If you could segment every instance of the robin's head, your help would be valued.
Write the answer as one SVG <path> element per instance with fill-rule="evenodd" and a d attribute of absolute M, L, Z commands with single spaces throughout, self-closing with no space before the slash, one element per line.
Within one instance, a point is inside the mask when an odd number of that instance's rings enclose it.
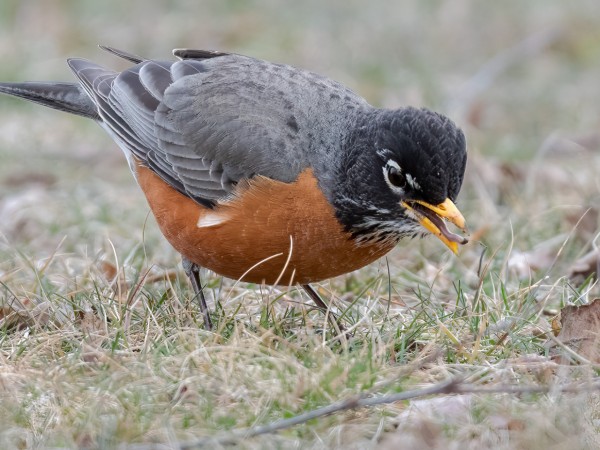
<path fill-rule="evenodd" d="M 467 243 L 467 239 L 449 231 L 445 222 L 450 222 L 466 232 L 465 220 L 454 203 L 461 187 L 467 158 L 465 138 L 460 129 L 447 117 L 426 109 L 405 108 L 397 110 L 380 110 L 366 122 L 349 141 L 350 148 L 348 161 L 342 169 L 345 173 L 334 202 L 339 218 L 358 241 L 378 241 L 397 240 L 403 237 L 424 234 L 426 230 L 435 235 L 456 254 L 459 244 Z"/>

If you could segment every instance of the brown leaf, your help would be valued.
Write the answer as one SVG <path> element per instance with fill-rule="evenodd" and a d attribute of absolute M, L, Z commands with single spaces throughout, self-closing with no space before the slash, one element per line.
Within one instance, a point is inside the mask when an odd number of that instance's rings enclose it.
<path fill-rule="evenodd" d="M 509 431 L 522 431 L 526 428 L 526 424 L 523 421 L 505 414 L 493 414 L 489 416 L 488 415 L 487 420 L 492 426 L 496 430 L 505 429 Z"/>
<path fill-rule="evenodd" d="M 21 187 L 32 184 L 37 184 L 44 187 L 48 187 L 54 185 L 58 178 L 52 174 L 44 172 L 24 171 L 25 172 L 15 173 L 5 176 L 1 181 L 2 184 L 13 188 Z"/>
<path fill-rule="evenodd" d="M 560 333 L 561 328 L 560 321 L 559 317 L 558 316 L 551 318 L 551 324 L 552 332 L 554 336 L 558 336 Z"/>
<path fill-rule="evenodd" d="M 116 278 L 118 272 L 116 266 L 115 266 L 111 263 L 107 261 L 101 261 L 99 264 L 99 268 L 102 273 L 107 280 L 107 281 L 111 282 L 112 281 Z"/>
<path fill-rule="evenodd" d="M 99 269 L 106 279 L 110 284 L 113 291 L 117 297 L 120 303 L 125 303 L 127 300 L 127 294 L 129 291 L 129 286 L 126 280 L 123 270 L 117 270 L 117 267 L 107 261 L 101 261 L 99 264 Z"/>
<path fill-rule="evenodd" d="M 0 328 L 12 330 L 20 330 L 31 327 L 45 326 L 49 323 L 51 318 L 50 311 L 50 304 L 46 301 L 42 301 L 38 303 L 33 303 L 28 297 L 21 300 L 14 299 L 10 303 L 2 305 L 0 312 Z"/>
<path fill-rule="evenodd" d="M 401 448 L 421 449 L 426 448 L 441 448 L 441 440 L 443 436 L 443 427 L 461 424 L 469 420 L 471 410 L 473 403 L 473 394 L 460 395 L 412 400 L 409 405 L 393 422 L 397 429 L 392 432 L 388 433 L 377 448 L 379 450 L 389 450 Z"/>
<path fill-rule="evenodd" d="M 556 339 L 565 346 L 573 351 L 586 360 L 595 363 L 600 363 L 600 298 L 592 301 L 590 304 L 578 306 L 567 306 L 561 310 L 561 330 Z M 565 351 L 558 346 L 552 348 L 557 357 L 557 362 L 567 364 L 574 360 Z"/>
<path fill-rule="evenodd" d="M 593 276 L 594 278 L 598 278 L 598 273 L 600 266 L 600 251 L 594 250 L 576 261 L 572 264 L 569 274 L 569 278 L 574 284 L 582 284 L 588 277 Z"/>
<path fill-rule="evenodd" d="M 598 231 L 599 227 L 599 218 L 600 212 L 597 207 L 591 206 L 579 208 L 565 215 L 565 218 L 570 228 L 575 230 L 576 235 L 586 241 L 592 239 Z"/>

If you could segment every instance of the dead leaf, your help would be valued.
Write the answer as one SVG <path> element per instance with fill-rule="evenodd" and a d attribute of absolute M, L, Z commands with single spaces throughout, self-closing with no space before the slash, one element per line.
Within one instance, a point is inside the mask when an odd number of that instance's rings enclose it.
<path fill-rule="evenodd" d="M 569 278 L 573 283 L 578 284 L 582 283 L 591 276 L 597 279 L 600 268 L 600 250 L 594 250 L 573 263 L 569 273 Z"/>
<path fill-rule="evenodd" d="M 525 181 L 526 174 L 524 169 L 522 165 L 514 162 L 503 162 L 498 164 L 498 168 L 500 172 L 505 183 L 507 183 L 511 185 L 520 184 Z"/>
<path fill-rule="evenodd" d="M 461 395 L 412 400 L 409 406 L 395 420 L 396 430 L 387 434 L 378 447 L 378 450 L 390 450 L 400 448 L 439 448 L 443 428 L 450 425 L 461 425 L 470 421 L 473 396 L 472 394 Z"/>
<path fill-rule="evenodd" d="M 599 227 L 599 218 L 600 212 L 597 207 L 591 206 L 579 208 L 565 215 L 565 218 L 570 228 L 574 230 L 577 236 L 581 237 L 585 241 L 591 240 L 597 234 Z"/>
<path fill-rule="evenodd" d="M 508 415 L 500 414 L 494 414 L 487 417 L 487 420 L 490 424 L 495 430 L 505 429 L 509 431 L 523 431 L 526 427 L 523 421 L 515 418 Z"/>
<path fill-rule="evenodd" d="M 558 336 L 560 333 L 561 327 L 560 323 L 560 319 L 557 315 L 551 319 L 551 324 L 552 332 L 554 336 Z"/>
<path fill-rule="evenodd" d="M 559 365 L 548 357 L 539 355 L 525 355 L 514 358 L 506 359 L 506 367 L 510 367 L 512 371 L 519 373 L 524 373 L 535 377 L 540 383 L 547 384 L 551 383 L 555 375 L 555 373 Z"/>
<path fill-rule="evenodd" d="M 117 276 L 118 272 L 116 267 L 111 263 L 107 261 L 101 261 L 99 264 L 99 268 L 106 279 L 107 281 L 112 282 Z"/>
<path fill-rule="evenodd" d="M 27 185 L 36 184 L 46 188 L 54 185 L 57 181 L 57 177 L 51 173 L 30 171 L 26 171 L 24 172 L 16 173 L 5 176 L 1 181 L 3 185 L 13 188 L 20 188 Z"/>
<path fill-rule="evenodd" d="M 99 264 L 99 268 L 105 279 L 109 282 L 112 289 L 120 303 L 123 304 L 127 301 L 128 291 L 129 293 L 129 287 L 123 269 L 119 270 L 111 263 L 107 261 L 101 261 Z"/>
<path fill-rule="evenodd" d="M 10 330 L 14 330 L 18 331 L 31 327 L 38 327 L 47 325 L 51 319 L 50 310 L 51 310 L 49 302 L 45 301 L 33 302 L 28 298 L 18 300 L 14 297 L 13 300 L 2 305 L 0 309 L 0 328 Z"/>
<path fill-rule="evenodd" d="M 593 363 L 600 363 L 600 298 L 592 301 L 590 304 L 578 306 L 567 306 L 561 310 L 561 331 L 555 339 L 559 342 L 550 341 L 547 345 L 554 354 L 557 361 L 562 364 L 570 364 L 574 359 L 560 344 L 571 350 L 584 359 Z"/>

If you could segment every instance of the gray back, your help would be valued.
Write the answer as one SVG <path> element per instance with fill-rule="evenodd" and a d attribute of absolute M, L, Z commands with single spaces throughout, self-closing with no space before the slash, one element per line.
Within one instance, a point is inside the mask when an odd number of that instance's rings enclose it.
<path fill-rule="evenodd" d="M 290 183 L 307 167 L 313 167 L 327 196 L 332 188 L 330 181 L 340 161 L 341 146 L 349 129 L 361 113 L 370 107 L 364 100 L 339 83 L 307 71 L 238 55 L 225 54 L 205 59 L 187 59 L 180 61 L 144 61 L 121 73 L 112 72 L 83 59 L 71 59 L 69 64 L 90 96 L 98 106 L 104 125 L 126 150 L 130 151 L 175 188 L 206 204 L 225 198 L 239 181 L 259 175 Z"/>

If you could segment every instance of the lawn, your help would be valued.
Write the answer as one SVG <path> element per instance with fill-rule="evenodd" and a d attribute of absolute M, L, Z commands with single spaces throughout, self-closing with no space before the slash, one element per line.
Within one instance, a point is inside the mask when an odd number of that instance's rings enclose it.
<path fill-rule="evenodd" d="M 58 0 L 39 2 L 4 0 L 0 6 L 0 80 L 73 80 L 63 60 L 79 55 L 119 69 L 128 64 L 96 48 L 102 43 L 149 57 L 169 58 L 172 48 L 189 47 L 226 50 L 303 67 L 342 81 L 378 107 L 426 106 L 449 115 L 463 128 L 468 140 L 469 162 L 458 204 L 471 229 L 471 241 L 456 258 L 435 238 L 403 242 L 385 258 L 359 271 L 318 284 L 319 292 L 341 316 L 352 336 L 338 336 L 302 291 L 241 283 L 203 272 L 217 327 L 212 333 L 203 329 L 202 318 L 177 257 L 160 233 L 119 149 L 99 127 L 82 119 L 3 97 L 0 103 L 0 448 L 218 448 L 232 444 L 245 448 L 592 449 L 600 447 L 600 361 L 556 341 L 562 309 L 567 305 L 590 305 L 600 294 L 595 275 L 599 259 L 581 260 L 600 244 L 600 10 L 594 1 L 404 1 L 338 2 L 212 1 L 194 2 Z M 340 406 L 334 413 L 319 415 L 329 405 Z M 299 416 L 298 425 L 279 422 Z M 280 425 L 280 431 L 258 428 Z"/>

